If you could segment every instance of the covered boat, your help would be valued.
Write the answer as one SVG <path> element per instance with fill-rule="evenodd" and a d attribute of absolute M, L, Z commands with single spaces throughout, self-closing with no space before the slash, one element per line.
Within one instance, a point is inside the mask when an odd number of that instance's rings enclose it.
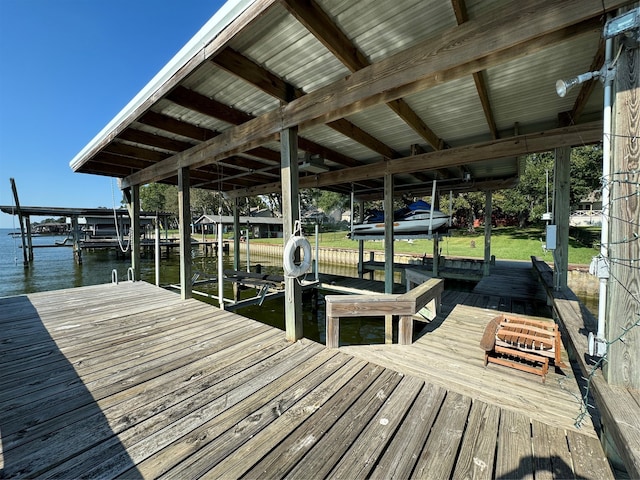
<path fill-rule="evenodd" d="M 432 206 L 428 203 L 422 200 L 418 200 L 394 212 L 394 235 L 427 235 L 444 229 L 449 226 L 449 216 L 438 210 L 432 210 Z M 384 212 L 379 210 L 374 210 L 369 212 L 363 223 L 354 225 L 351 234 L 351 238 L 366 236 L 379 236 L 384 235 Z"/>

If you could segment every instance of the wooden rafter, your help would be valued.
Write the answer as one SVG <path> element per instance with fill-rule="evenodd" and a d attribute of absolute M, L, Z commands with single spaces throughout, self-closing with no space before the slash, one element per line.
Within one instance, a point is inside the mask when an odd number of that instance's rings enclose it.
<path fill-rule="evenodd" d="M 297 98 L 304 96 L 304 92 L 263 67 L 230 48 L 226 48 L 212 59 L 215 64 L 232 74 L 241 78 L 268 94 L 284 102 L 289 102 Z M 335 121 L 327 123 L 327 126 L 363 145 L 373 151 L 387 158 L 399 158 L 400 154 L 385 144 L 344 118 Z"/>
<path fill-rule="evenodd" d="M 121 140 L 129 141 L 135 143 L 146 145 L 166 150 L 176 152 L 182 151 L 192 147 L 195 143 L 190 143 L 173 139 L 163 136 L 139 130 L 133 128 L 129 128 L 121 133 L 117 138 Z"/>
<path fill-rule="evenodd" d="M 350 70 L 355 72 L 369 66 L 370 62 L 366 57 L 331 19 L 314 0 L 281 0 L 286 9 Z M 444 141 L 438 137 L 403 99 L 396 99 L 386 103 L 399 117 L 436 150 L 444 148 Z"/>
<path fill-rule="evenodd" d="M 149 111 L 137 121 L 143 124 L 148 125 L 161 130 L 191 138 L 200 142 L 208 140 L 220 134 L 220 132 L 191 124 L 174 118 L 169 116 Z M 259 158 L 265 163 L 279 167 L 280 163 L 280 156 L 279 152 L 263 147 L 247 150 L 246 154 Z"/>
<path fill-rule="evenodd" d="M 364 166 L 324 173 L 312 177 L 300 179 L 300 188 L 320 187 L 328 185 L 341 184 L 378 178 L 385 174 L 397 175 L 420 171 L 427 171 L 443 168 L 460 166 L 493 159 L 515 157 L 543 151 L 563 146 L 597 142 L 601 140 L 602 132 L 602 121 L 567 127 L 478 144 L 435 151 L 401 159 L 390 160 Z M 279 190 L 279 182 L 250 188 L 236 194 L 251 196 Z"/>
<path fill-rule="evenodd" d="M 223 104 L 222 103 L 181 86 L 174 89 L 166 98 L 184 107 L 212 117 L 234 125 L 241 125 L 246 123 L 255 118 L 251 115 Z M 322 155 L 329 160 L 345 166 L 352 166 L 361 164 L 353 159 L 307 139 L 299 138 L 300 148 L 312 154 Z"/>
<path fill-rule="evenodd" d="M 501 178 L 490 179 L 474 182 L 451 183 L 447 182 L 437 185 L 437 192 L 451 192 L 455 194 L 467 192 L 493 190 L 499 190 L 512 188 L 518 183 L 518 177 L 512 176 Z M 432 191 L 432 184 L 428 183 L 419 185 L 404 185 L 394 187 L 394 197 L 399 198 L 406 195 L 413 197 L 430 195 Z M 361 191 L 356 191 L 355 196 L 356 201 L 376 201 L 381 199 L 381 192 Z"/>
<path fill-rule="evenodd" d="M 499 138 L 497 127 L 490 102 L 484 74 L 483 71 L 472 72 L 473 78 L 476 88 L 492 138 L 496 139 Z M 460 25 L 469 20 L 465 0 L 451 0 L 452 6 L 458 25 Z"/>
<path fill-rule="evenodd" d="M 229 129 L 217 137 L 213 138 L 141 172 L 136 172 L 123 180 L 123 186 L 149 182 L 174 174 L 177 165 L 188 165 L 195 168 L 262 145 L 277 138 L 281 129 L 297 125 L 301 128 L 326 123 L 379 104 L 417 92 L 520 57 L 580 34 L 591 31 L 593 18 L 597 18 L 602 10 L 602 3 L 595 0 L 583 0 L 579 3 L 556 0 L 541 0 L 527 5 L 509 4 L 503 9 L 501 18 L 484 21 L 470 21 L 453 28 L 445 35 L 418 44 L 293 101 L 284 106 L 245 123 Z M 605 9 L 613 8 L 624 4 L 624 0 L 605 0 Z"/>
<path fill-rule="evenodd" d="M 198 112 L 207 116 L 221 120 L 232 125 L 239 125 L 247 122 L 256 117 L 242 111 L 229 106 L 223 103 L 182 86 L 178 86 L 165 97 L 168 100 L 190 110 Z"/>
<path fill-rule="evenodd" d="M 159 113 L 153 111 L 149 111 L 140 118 L 138 122 L 152 127 L 199 141 L 205 141 L 218 135 L 219 132 L 188 123 L 170 116 Z"/>

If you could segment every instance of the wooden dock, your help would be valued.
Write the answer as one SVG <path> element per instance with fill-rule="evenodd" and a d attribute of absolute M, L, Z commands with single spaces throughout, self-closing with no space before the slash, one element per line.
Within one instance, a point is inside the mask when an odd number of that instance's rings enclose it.
<path fill-rule="evenodd" d="M 473 307 L 455 307 L 441 325 L 422 335 L 417 346 L 381 346 L 356 352 L 354 347 L 333 350 L 311 341 L 286 342 L 282 331 L 194 300 L 181 301 L 178 295 L 142 282 L 86 287 L 0 299 L 0 428 L 2 477 L 115 478 L 241 478 L 446 478 L 450 477 L 511 478 L 613 478 L 594 431 L 588 424 L 577 430 L 569 424 L 576 407 L 563 397 L 576 393 L 570 375 L 562 388 L 550 379 L 543 385 L 537 376 L 496 366 L 478 367 L 483 351 L 475 348 L 473 335 L 491 312 Z M 408 370 L 392 354 L 405 352 L 413 364 Z M 439 335 L 437 354 L 431 350 L 433 335 Z"/>

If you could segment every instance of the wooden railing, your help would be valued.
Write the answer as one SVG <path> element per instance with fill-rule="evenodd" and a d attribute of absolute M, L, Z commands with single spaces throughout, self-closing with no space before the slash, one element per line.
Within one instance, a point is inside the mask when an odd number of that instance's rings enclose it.
<path fill-rule="evenodd" d="M 600 369 L 594 369 L 594 360 L 588 354 L 588 331 L 595 332 L 597 328 L 596 319 L 570 290 L 555 290 L 553 284 L 553 273 L 551 267 L 539 258 L 532 257 L 533 269 L 547 291 L 549 302 L 553 309 L 553 314 L 563 333 L 564 344 L 569 356 L 577 362 L 583 376 L 588 382 L 589 391 L 595 400 L 604 428 L 602 441 L 606 445 L 612 442 L 630 478 L 640 478 L 640 395 L 637 390 L 633 390 L 617 385 L 610 385 L 604 377 Z"/>
<path fill-rule="evenodd" d="M 440 307 L 442 294 L 444 289 L 444 280 L 426 277 L 427 280 L 403 294 L 334 295 L 325 295 L 326 309 L 326 346 L 332 348 L 337 348 L 339 344 L 339 323 L 341 317 L 355 317 L 384 316 L 387 320 L 394 316 L 399 316 L 398 344 L 412 344 L 413 330 L 413 316 L 428 304 L 432 304 L 432 311 L 437 312 Z M 386 321 L 385 326 L 385 338 L 391 338 L 391 321 Z M 424 275 L 419 272 L 411 272 L 411 280 L 406 280 L 409 286 L 418 279 L 417 275 Z"/>

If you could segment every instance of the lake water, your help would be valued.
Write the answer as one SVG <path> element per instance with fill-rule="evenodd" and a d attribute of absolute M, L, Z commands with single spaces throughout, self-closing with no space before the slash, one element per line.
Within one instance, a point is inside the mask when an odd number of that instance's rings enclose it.
<path fill-rule="evenodd" d="M 83 251 L 83 265 L 76 265 L 71 247 L 34 248 L 34 260 L 27 269 L 23 264 L 23 255 L 20 238 L 9 235 L 10 229 L 0 229 L 0 297 L 100 284 L 110 283 L 114 268 L 118 273 L 119 281 L 126 281 L 130 258 L 116 255 L 115 249 L 90 251 Z M 341 323 L 341 343 L 384 343 L 384 323 L 376 319 L 355 319 Z M 325 343 L 325 316 L 323 296 L 320 291 L 317 312 L 312 307 L 310 296 L 303 296 L 303 329 L 306 338 Z M 284 299 L 274 299 L 259 305 L 238 309 L 237 313 L 260 321 L 284 330 Z M 178 248 L 174 254 L 161 258 L 160 285 L 179 284 L 179 263 Z M 206 255 L 198 248 L 193 248 L 192 272 L 201 272 L 205 275 L 217 276 L 217 257 L 210 254 Z M 260 263 L 264 272 L 282 275 L 281 258 L 260 256 L 251 253 L 251 264 Z M 153 254 L 141 257 L 141 276 L 144 281 L 155 284 L 155 266 Z M 321 270 L 326 273 L 356 276 L 357 267 L 321 266 Z M 48 246 L 65 240 L 65 236 L 32 237 L 34 246 L 44 245 Z M 199 285 L 196 289 L 210 295 L 217 295 L 217 284 Z M 227 254 L 223 257 L 225 270 L 233 268 L 233 257 Z M 218 306 L 217 300 L 194 294 L 194 298 Z M 233 294 L 231 283 L 225 283 L 225 298 L 232 298 Z M 254 290 L 243 291 L 243 298 L 254 295 Z M 242 269 L 246 269 L 246 259 L 241 257 Z"/>
<path fill-rule="evenodd" d="M 126 281 L 130 260 L 112 250 L 83 251 L 83 265 L 76 265 L 71 247 L 34 248 L 34 260 L 28 268 L 23 267 L 23 256 L 20 237 L 11 237 L 9 229 L 0 229 L 0 297 L 107 283 L 111 283 L 112 271 L 117 270 L 119 281 Z M 384 343 L 384 323 L 376 319 L 345 319 L 341 324 L 341 343 L 352 344 Z M 325 321 L 324 296 L 320 291 L 317 311 L 313 310 L 310 296 L 303 296 L 303 330 L 306 338 L 325 343 Z M 238 309 L 237 313 L 284 330 L 284 299 L 274 299 L 259 305 Z M 174 254 L 161 260 L 160 284 L 166 285 L 179 283 L 179 257 L 176 248 Z M 215 255 L 206 255 L 198 248 L 194 248 L 192 270 L 211 276 L 217 276 L 217 259 Z M 260 256 L 252 253 L 251 260 L 253 265 L 260 263 L 265 273 L 282 274 L 281 258 Z M 144 281 L 155 284 L 155 267 L 153 254 L 141 257 L 141 276 Z M 356 277 L 358 268 L 354 266 L 321 265 L 321 272 Z M 54 245 L 56 241 L 64 241 L 64 236 L 44 236 L 32 238 L 34 245 Z M 210 295 L 217 295 L 217 284 L 197 286 L 197 290 Z M 592 312 L 597 316 L 597 298 L 580 298 Z M 223 257 L 225 270 L 233 268 L 233 257 L 227 254 Z M 194 298 L 218 306 L 217 300 L 194 294 Z M 232 286 L 228 281 L 225 285 L 225 298 L 233 298 Z M 243 298 L 254 295 L 254 289 L 243 292 Z M 246 258 L 241 256 L 242 269 L 246 269 Z"/>

